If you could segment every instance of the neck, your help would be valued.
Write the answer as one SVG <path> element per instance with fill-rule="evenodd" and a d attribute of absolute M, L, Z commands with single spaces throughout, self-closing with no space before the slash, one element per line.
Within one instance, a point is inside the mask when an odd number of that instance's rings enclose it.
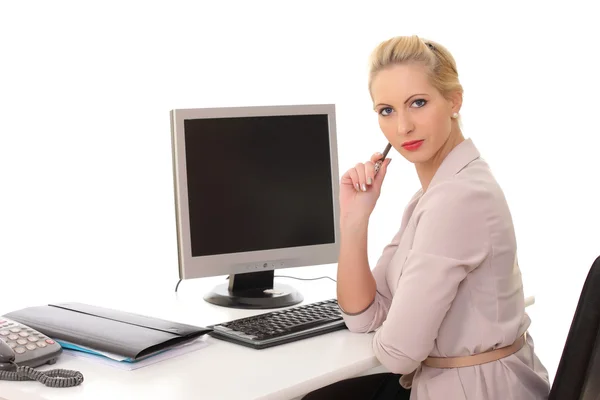
<path fill-rule="evenodd" d="M 423 192 L 426 192 L 435 174 L 446 157 L 457 145 L 464 141 L 464 137 L 458 127 L 455 132 L 452 132 L 448 139 L 435 155 L 426 162 L 414 164 L 422 187 Z"/>

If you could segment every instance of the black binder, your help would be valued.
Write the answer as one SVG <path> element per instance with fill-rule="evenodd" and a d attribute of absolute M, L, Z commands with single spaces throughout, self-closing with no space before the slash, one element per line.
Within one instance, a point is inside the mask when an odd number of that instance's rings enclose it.
<path fill-rule="evenodd" d="M 135 361 L 151 355 L 187 341 L 193 340 L 213 330 L 212 329 L 168 321 L 151 317 L 80 303 L 60 303 L 26 308 L 6 314 L 5 317 L 26 325 L 56 340 L 69 342 L 78 345 L 127 357 Z"/>

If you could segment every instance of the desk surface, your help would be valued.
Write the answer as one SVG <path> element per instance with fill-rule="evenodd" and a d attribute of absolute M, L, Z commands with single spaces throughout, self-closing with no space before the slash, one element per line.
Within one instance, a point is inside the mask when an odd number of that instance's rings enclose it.
<path fill-rule="evenodd" d="M 263 350 L 255 350 L 208 337 L 208 347 L 132 371 L 126 371 L 64 353 L 54 366 L 39 369 L 61 368 L 79 370 L 84 376 L 84 384 L 73 388 L 50 389 L 37 382 L 0 382 L 0 397 L 5 392 L 23 392 L 22 399 L 29 400 L 33 394 L 48 400 L 93 400 L 142 398 L 147 400 L 158 399 L 186 400 L 207 399 L 291 399 L 302 395 L 309 391 L 335 381 L 360 374 L 379 365 L 371 350 L 371 335 L 353 334 L 346 330 L 331 333 Z M 26 305 L 1 304 L 0 315 L 24 306 L 44 304 L 56 301 L 76 301 L 124 310 L 180 322 L 203 326 L 260 313 L 268 310 L 242 310 L 219 307 L 206 302 L 201 298 L 213 285 L 223 282 L 223 277 L 182 282 L 177 293 L 143 297 L 113 294 L 108 299 L 106 294 L 89 292 L 73 298 L 61 293 L 61 299 L 46 299 Z M 299 281 L 286 278 L 275 278 L 299 288 L 307 303 L 335 297 L 335 283 L 329 280 Z M 13 394 L 8 400 L 22 400 Z"/>
<path fill-rule="evenodd" d="M 227 400 L 254 399 L 268 400 L 297 398 L 310 391 L 336 381 L 358 375 L 380 366 L 371 349 L 372 334 L 356 334 L 343 330 L 263 350 L 255 350 L 209 337 L 208 347 L 132 371 L 126 371 L 65 353 L 54 366 L 39 369 L 60 368 L 80 370 L 86 379 L 79 387 L 58 389 L 48 388 L 37 382 L 0 382 L 0 396 L 10 396 L 7 400 L 114 400 L 140 398 L 147 400 L 160 399 L 182 400 L 211 399 Z M 213 306 L 201 298 L 215 284 L 224 282 L 222 277 L 182 282 L 178 293 L 140 295 L 111 293 L 108 299 L 106 293 L 80 292 L 75 298 L 63 292 L 60 299 L 36 298 L 29 298 L 28 304 L 1 304 L 0 315 L 22 307 L 58 301 L 79 301 L 185 323 L 203 326 L 264 312 L 266 310 L 240 310 Z M 305 297 L 306 303 L 335 297 L 335 283 L 329 280 L 299 281 L 286 278 L 275 279 L 296 286 Z M 533 301 L 529 297 L 528 306 Z"/>

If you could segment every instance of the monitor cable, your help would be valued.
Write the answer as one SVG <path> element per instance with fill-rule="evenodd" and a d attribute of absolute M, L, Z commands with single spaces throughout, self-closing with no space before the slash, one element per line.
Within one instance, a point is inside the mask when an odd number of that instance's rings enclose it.
<path fill-rule="evenodd" d="M 336 282 L 336 280 L 330 277 L 326 276 L 317 277 L 313 278 L 302 278 L 284 275 L 274 275 L 275 278 L 279 277 L 295 279 L 300 280 L 311 280 L 328 279 L 334 282 Z M 178 288 L 180 284 L 183 281 L 180 278 L 176 285 L 175 289 L 175 293 L 177 293 Z M 230 276 L 228 276 L 224 279 L 228 280 Z"/>
<path fill-rule="evenodd" d="M 284 275 L 275 275 L 275 277 L 279 277 L 295 279 L 300 280 L 311 280 L 328 279 L 332 281 L 337 283 L 338 282 L 334 279 L 328 276 L 324 276 L 312 278 L 302 278 Z M 376 292 L 383 296 L 380 292 L 376 289 Z"/>
<path fill-rule="evenodd" d="M 292 276 L 284 275 L 276 275 L 273 277 L 292 278 L 290 279 L 303 280 L 308 281 L 313 280 L 328 279 L 334 282 L 338 282 L 336 280 L 328 276 L 324 276 L 311 278 L 301 278 Z"/>
<path fill-rule="evenodd" d="M 276 277 L 284 278 L 288 278 L 292 279 L 309 281 L 313 280 L 328 279 L 336 283 L 338 282 L 334 279 L 328 276 L 324 276 L 311 278 L 303 278 L 285 275 L 276 275 L 273 277 L 278 278 Z M 182 279 L 179 279 L 179 280 L 175 288 L 175 292 L 176 294 L 178 289 L 180 282 L 181 284 Z M 227 275 L 226 280 L 230 279 Z M 377 293 L 381 294 L 376 288 Z"/>

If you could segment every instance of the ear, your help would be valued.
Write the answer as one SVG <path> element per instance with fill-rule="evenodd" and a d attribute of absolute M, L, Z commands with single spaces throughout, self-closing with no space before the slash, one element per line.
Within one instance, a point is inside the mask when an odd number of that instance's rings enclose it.
<path fill-rule="evenodd" d="M 456 91 L 451 93 L 448 100 L 449 100 L 449 104 L 451 108 L 451 113 L 459 113 L 462 106 L 462 102 L 463 98 L 462 92 L 458 91 Z"/>

